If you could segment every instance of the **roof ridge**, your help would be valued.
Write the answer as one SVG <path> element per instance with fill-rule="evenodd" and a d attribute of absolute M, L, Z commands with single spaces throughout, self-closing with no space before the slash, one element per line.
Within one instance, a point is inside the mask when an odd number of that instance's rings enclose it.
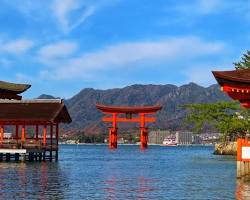
<path fill-rule="evenodd" d="M 12 100 L 4 99 L 0 99 L 0 103 L 58 103 L 62 104 L 63 103 L 63 99 L 39 99 L 23 100 Z"/>

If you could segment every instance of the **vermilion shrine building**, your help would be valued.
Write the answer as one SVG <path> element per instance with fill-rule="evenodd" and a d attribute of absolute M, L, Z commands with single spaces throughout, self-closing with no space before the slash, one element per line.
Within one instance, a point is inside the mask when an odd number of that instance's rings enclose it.
<path fill-rule="evenodd" d="M 232 99 L 240 101 L 241 105 L 246 108 L 250 108 L 250 69 L 240 69 L 242 70 L 224 71 L 213 71 L 213 74 L 221 87 L 221 90 L 228 94 Z"/>
<path fill-rule="evenodd" d="M 238 69 L 240 70 L 226 71 L 213 71 L 213 74 L 221 87 L 221 90 L 228 94 L 228 96 L 235 100 L 238 100 L 241 104 L 244 107 L 249 109 L 250 107 L 250 69 Z M 250 174 L 250 143 L 247 137 L 245 138 L 238 138 L 237 141 L 237 178 L 240 178 Z"/>
<path fill-rule="evenodd" d="M 0 160 L 6 159 L 8 161 L 13 157 L 18 161 L 20 155 L 23 155 L 31 160 L 43 160 L 47 159 L 51 160 L 53 159 L 58 160 L 58 150 L 59 128 L 59 123 L 70 123 L 72 120 L 62 99 L 46 99 L 22 100 L 20 94 L 32 86 L 28 85 L 22 84 L 16 84 L 0 81 Z"/>
<path fill-rule="evenodd" d="M 154 114 L 158 111 L 162 109 L 162 106 L 110 106 L 97 104 L 96 107 L 105 114 L 108 116 L 103 117 L 101 121 L 113 123 L 112 124 L 112 125 L 109 129 L 109 148 L 112 149 L 116 149 L 117 147 L 117 134 L 118 128 L 117 124 L 121 122 L 131 123 L 139 123 L 140 125 L 140 138 L 141 146 L 140 144 L 141 149 L 143 149 L 147 148 L 148 142 L 148 129 L 146 125 L 146 123 L 152 123 L 156 121 L 156 117 L 151 116 L 147 116 Z M 118 116 L 124 114 L 127 117 Z M 134 118 L 133 115 L 138 115 Z"/>

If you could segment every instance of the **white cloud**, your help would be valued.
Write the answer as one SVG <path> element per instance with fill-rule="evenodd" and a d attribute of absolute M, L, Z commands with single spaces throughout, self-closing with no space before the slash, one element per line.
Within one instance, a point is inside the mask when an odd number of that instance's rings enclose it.
<path fill-rule="evenodd" d="M 96 7 L 93 5 L 84 4 L 84 1 L 72 0 L 63 0 L 65 1 L 59 0 L 54 0 L 52 7 L 52 9 L 63 31 L 66 33 L 70 31 L 75 28 L 81 24 L 89 17 L 94 14 Z M 77 17 L 71 19 L 74 13 L 75 16 L 77 12 Z"/>
<path fill-rule="evenodd" d="M 22 54 L 26 52 L 32 48 L 34 44 L 33 41 L 26 39 L 16 39 L 18 40 L 14 40 L 4 41 L 0 42 L 0 52 L 4 53 L 15 54 Z"/>
<path fill-rule="evenodd" d="M 93 15 L 99 10 L 107 6 L 115 3 L 120 0 L 59 0 L 44 0 L 40 1 L 28 0 L 2 0 L 5 4 L 14 8 L 24 16 L 30 21 L 35 21 L 40 23 L 42 22 L 46 22 L 45 24 L 51 22 L 55 22 L 64 33 L 68 33 L 80 25 L 84 23 L 87 19 Z"/>
<path fill-rule="evenodd" d="M 49 63 L 53 61 L 55 59 L 64 59 L 71 55 L 76 51 L 78 47 L 77 43 L 70 41 L 60 41 L 60 42 L 49 44 L 42 47 L 38 52 L 38 56 L 39 60 L 43 63 Z"/>
<path fill-rule="evenodd" d="M 125 68 L 131 66 L 135 66 L 139 62 L 144 62 L 146 67 L 148 62 L 164 62 L 166 63 L 174 60 L 179 61 L 180 59 L 184 60 L 188 60 L 198 58 L 203 56 L 216 54 L 220 52 L 224 49 L 224 44 L 219 42 L 207 42 L 195 37 L 185 37 L 181 38 L 170 38 L 162 40 L 156 41 L 135 42 L 118 44 L 112 45 L 96 51 L 95 52 L 85 53 L 78 57 L 67 59 L 60 63 L 54 63 L 54 70 L 52 74 L 52 78 L 65 79 L 71 79 L 83 77 L 89 73 L 96 72 L 100 70 L 104 70 L 116 68 Z"/>

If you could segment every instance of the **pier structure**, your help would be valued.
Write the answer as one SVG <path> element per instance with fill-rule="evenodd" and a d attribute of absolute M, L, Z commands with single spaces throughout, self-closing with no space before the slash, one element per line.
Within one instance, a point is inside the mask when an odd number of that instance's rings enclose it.
<path fill-rule="evenodd" d="M 241 106 L 246 108 L 249 109 L 250 107 L 250 69 L 239 69 L 241 70 L 223 71 L 214 71 L 212 72 L 217 81 L 221 87 L 221 91 L 225 92 L 226 94 L 234 100 L 238 100 L 240 102 Z M 250 142 L 247 137 L 243 138 L 238 138 L 237 141 L 237 178 L 241 178 L 247 175 L 250 175 Z"/>
<path fill-rule="evenodd" d="M 103 123 L 104 122 L 108 122 L 113 124 L 112 125 L 109 129 L 109 148 L 112 149 L 116 149 L 117 147 L 117 136 L 118 128 L 117 124 L 120 123 L 139 123 L 140 125 L 140 148 L 142 149 L 146 149 L 148 145 L 148 128 L 146 124 L 147 123 L 152 123 L 156 122 L 156 117 L 151 115 L 162 109 L 162 106 L 112 106 L 97 104 L 96 107 L 105 114 L 107 115 L 102 118 Z"/>
<path fill-rule="evenodd" d="M 59 123 L 71 123 L 71 118 L 62 99 L 45 99 L 23 100 L 19 94 L 29 88 L 31 85 L 18 84 L 14 84 L 0 81 L 0 161 L 8 161 L 12 160 L 19 161 L 20 159 L 33 161 L 36 160 L 40 161 L 43 160 L 58 160 Z"/>

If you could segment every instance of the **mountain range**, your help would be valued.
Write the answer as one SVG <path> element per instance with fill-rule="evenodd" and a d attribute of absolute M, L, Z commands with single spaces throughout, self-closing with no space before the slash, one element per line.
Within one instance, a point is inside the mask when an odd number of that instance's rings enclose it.
<path fill-rule="evenodd" d="M 62 126 L 66 131 L 83 132 L 86 134 L 95 134 L 107 132 L 107 125 L 100 121 L 103 115 L 95 106 L 96 103 L 111 105 L 127 105 L 131 106 L 138 105 L 152 105 L 159 104 L 163 106 L 162 110 L 157 113 L 157 122 L 151 126 L 155 128 L 173 130 L 173 131 L 178 130 L 187 129 L 184 124 L 183 121 L 186 111 L 181 107 L 186 104 L 197 103 L 210 103 L 220 101 L 229 101 L 229 98 L 225 94 L 221 92 L 219 87 L 217 84 L 207 87 L 203 87 L 194 83 L 190 83 L 185 85 L 179 86 L 169 84 L 163 85 L 133 85 L 122 88 L 109 89 L 105 90 L 99 90 L 88 88 L 84 89 L 70 99 L 64 100 L 73 121 L 71 124 Z M 136 125 L 123 124 L 118 126 L 122 130 L 130 129 Z M 38 98 L 54 98 L 50 95 L 42 95 Z"/>

